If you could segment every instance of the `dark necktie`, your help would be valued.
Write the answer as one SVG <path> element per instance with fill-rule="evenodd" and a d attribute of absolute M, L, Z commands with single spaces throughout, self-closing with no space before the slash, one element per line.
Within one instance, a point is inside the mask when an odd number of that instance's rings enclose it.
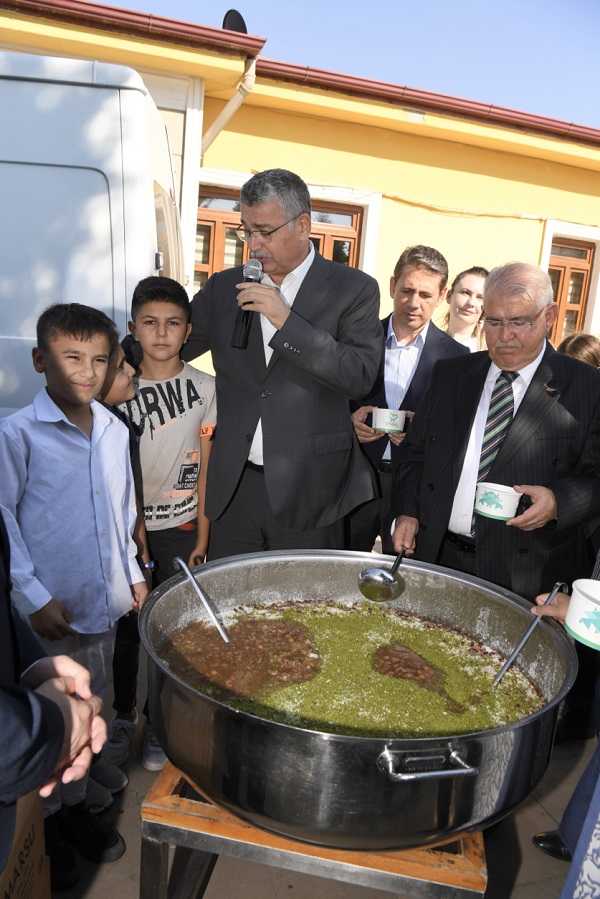
<path fill-rule="evenodd" d="M 477 482 L 485 481 L 513 419 L 514 407 L 514 399 L 512 385 L 513 380 L 517 377 L 518 372 L 508 371 L 501 371 L 498 376 L 491 395 L 482 444 L 477 478 Z M 473 515 L 471 533 L 474 534 L 476 517 L 474 512 Z"/>

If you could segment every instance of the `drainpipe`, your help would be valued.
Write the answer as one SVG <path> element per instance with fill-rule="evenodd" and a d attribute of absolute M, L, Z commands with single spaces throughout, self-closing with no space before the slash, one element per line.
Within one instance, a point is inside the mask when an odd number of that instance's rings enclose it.
<path fill-rule="evenodd" d="M 248 95 L 252 92 L 256 78 L 256 58 L 250 58 L 246 61 L 245 72 L 243 78 L 235 93 L 230 99 L 212 124 L 202 138 L 202 155 L 203 155 L 240 107 Z"/>

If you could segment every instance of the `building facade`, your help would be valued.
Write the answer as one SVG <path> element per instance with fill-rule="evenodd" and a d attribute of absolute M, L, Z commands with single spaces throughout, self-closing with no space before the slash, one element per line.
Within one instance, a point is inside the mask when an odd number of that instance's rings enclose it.
<path fill-rule="evenodd" d="M 233 233 L 239 222 L 237 198 L 241 184 L 254 172 L 273 167 L 294 169 L 309 185 L 313 201 L 313 238 L 324 255 L 359 267 L 378 278 L 382 291 L 382 313 L 392 308 L 386 285 L 400 252 L 409 244 L 422 243 L 438 247 L 450 262 L 451 276 L 475 264 L 490 267 L 514 260 L 533 262 L 550 271 L 561 310 L 553 341 L 576 329 L 600 333 L 600 134 L 598 130 L 430 92 L 272 61 L 262 56 L 268 39 L 75 0 L 15 0 L 0 3 L 0 49 L 116 62 L 139 71 L 162 114 L 169 134 L 179 189 L 188 289 L 191 295 L 212 272 L 243 261 L 246 249 Z"/>

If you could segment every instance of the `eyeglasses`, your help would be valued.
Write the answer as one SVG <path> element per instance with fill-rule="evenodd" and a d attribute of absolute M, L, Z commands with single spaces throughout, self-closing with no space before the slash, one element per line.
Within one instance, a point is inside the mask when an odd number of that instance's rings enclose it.
<path fill-rule="evenodd" d="M 266 243 L 270 243 L 272 235 L 288 224 L 294 221 L 300 216 L 294 216 L 293 218 L 283 223 L 270 231 L 258 230 L 252 231 L 245 229 L 241 224 L 236 230 L 237 237 L 244 242 L 248 242 L 252 239 L 260 239 Z"/>
<path fill-rule="evenodd" d="M 543 307 L 533 319 L 519 318 L 507 320 L 503 320 L 485 317 L 483 321 L 483 327 L 492 331 L 497 331 L 503 328 L 518 332 L 526 330 L 527 328 L 531 329 L 539 317 L 545 312 L 547 307 Z"/>

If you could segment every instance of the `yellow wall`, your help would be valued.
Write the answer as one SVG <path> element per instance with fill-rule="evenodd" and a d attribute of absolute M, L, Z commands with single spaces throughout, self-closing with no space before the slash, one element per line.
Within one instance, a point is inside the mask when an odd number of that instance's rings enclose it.
<path fill-rule="evenodd" d="M 397 104 L 259 77 L 249 97 L 204 155 L 203 166 L 242 174 L 275 166 L 293 169 L 311 184 L 361 189 L 383 195 L 374 272 L 380 283 L 386 312 L 389 274 L 402 248 L 414 242 L 437 246 L 449 260 L 451 275 L 476 263 L 489 268 L 514 258 L 539 263 L 546 220 L 555 220 L 593 226 L 600 226 L 600 147 L 528 133 L 524 130 L 400 108 Z M 244 70 L 243 54 L 231 56 L 54 21 L 5 11 L 0 11 L 0 43 L 22 49 L 103 59 L 172 74 L 205 79 L 204 130 L 210 125 L 238 84 Z"/>
<path fill-rule="evenodd" d="M 600 219 L 600 172 L 446 140 L 439 140 L 375 128 L 244 106 L 207 152 L 203 161 L 206 167 L 237 171 L 257 171 L 272 167 L 292 168 L 310 183 L 366 189 L 383 195 L 379 233 L 376 275 L 382 288 L 382 297 L 387 297 L 389 275 L 400 252 L 410 243 L 424 243 L 437 247 L 449 259 L 451 275 L 474 264 L 490 267 L 515 259 L 539 263 L 545 219 L 555 219 L 597 226 Z M 222 105 L 208 98 L 205 111 L 207 122 L 213 119 Z"/>

